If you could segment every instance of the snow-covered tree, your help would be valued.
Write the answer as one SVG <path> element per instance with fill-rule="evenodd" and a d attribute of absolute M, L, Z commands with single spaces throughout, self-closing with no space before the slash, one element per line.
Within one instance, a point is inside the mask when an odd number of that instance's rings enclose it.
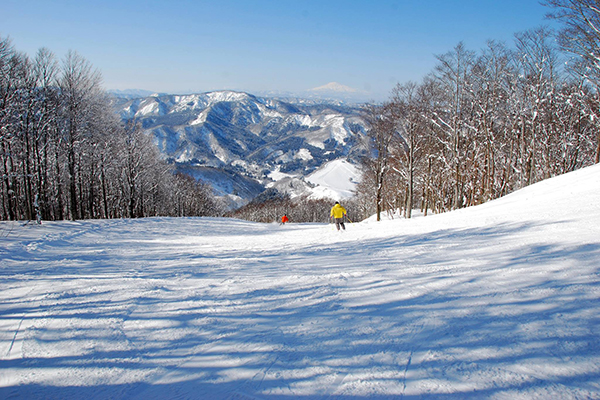
<path fill-rule="evenodd" d="M 426 148 L 431 140 L 431 136 L 428 132 L 428 121 L 426 117 L 428 109 L 428 92 L 414 82 L 397 85 L 392 94 L 391 106 L 397 134 L 393 138 L 398 142 L 391 148 L 394 162 L 393 171 L 398 174 L 404 188 L 401 205 L 406 219 L 411 217 L 415 195 L 415 184 L 416 174 L 422 175 L 423 170 L 419 165 L 424 161 Z M 402 193 L 402 186 L 397 189 Z"/>
<path fill-rule="evenodd" d="M 573 69 L 586 67 L 580 63 L 572 65 L 570 69 L 562 69 L 562 55 L 555 44 L 552 31 L 540 27 L 515 35 L 515 48 L 511 50 L 503 44 L 492 41 L 479 53 L 467 50 L 462 43 L 449 52 L 438 57 L 438 65 L 421 83 L 398 85 L 392 93 L 390 101 L 370 115 L 371 127 L 381 124 L 378 130 L 371 128 L 371 158 L 367 161 L 362 183 L 359 187 L 360 197 L 377 203 L 377 213 L 403 208 L 408 218 L 416 192 L 421 192 L 421 207 L 425 213 L 429 208 L 437 212 L 478 204 L 504 195 L 529 184 L 597 162 L 600 158 L 599 109 L 598 90 L 588 84 L 589 79 Z"/>
<path fill-rule="evenodd" d="M 432 121 L 437 127 L 437 137 L 443 149 L 440 156 L 447 168 L 448 174 L 446 178 L 449 185 L 452 209 L 460 208 L 465 205 L 464 184 L 465 180 L 464 175 L 470 166 L 468 163 L 469 153 L 472 149 L 474 131 L 472 123 L 473 102 L 472 95 L 472 71 L 475 56 L 474 52 L 467 50 L 463 43 L 459 43 L 453 50 L 445 54 L 437 56 L 438 62 L 431 77 L 437 82 L 440 91 L 438 99 L 438 107 L 432 110 Z"/>
<path fill-rule="evenodd" d="M 373 106 L 367 107 L 365 111 L 365 117 L 369 124 L 368 136 L 371 147 L 371 157 L 366 157 L 363 161 L 363 170 L 365 174 L 371 175 L 363 180 L 366 182 L 372 182 L 375 200 L 377 220 L 381 220 L 381 214 L 384 209 L 384 198 L 386 179 L 390 170 L 392 147 L 399 142 L 395 139 L 398 135 L 392 102 L 389 102 L 379 107 Z"/>
<path fill-rule="evenodd" d="M 543 4 L 554 9 L 547 16 L 563 23 L 563 28 L 558 37 L 559 43 L 563 49 L 580 59 L 571 63 L 577 66 L 571 69 L 593 85 L 596 92 L 600 91 L 600 6 L 596 0 L 545 0 Z M 600 162 L 600 132 L 595 137 L 596 154 L 595 163 Z"/>

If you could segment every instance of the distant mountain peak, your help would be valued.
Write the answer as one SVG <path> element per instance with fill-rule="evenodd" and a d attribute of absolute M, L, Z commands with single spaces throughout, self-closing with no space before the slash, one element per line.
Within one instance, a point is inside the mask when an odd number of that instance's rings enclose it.
<path fill-rule="evenodd" d="M 328 92 L 349 93 L 354 93 L 358 92 L 358 90 L 345 85 L 341 84 L 337 82 L 330 82 L 328 84 L 311 89 L 308 91 L 315 92 Z"/>

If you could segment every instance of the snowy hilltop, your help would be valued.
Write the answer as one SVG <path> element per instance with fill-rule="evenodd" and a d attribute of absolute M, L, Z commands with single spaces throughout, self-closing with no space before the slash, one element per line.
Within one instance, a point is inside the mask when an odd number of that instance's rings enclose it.
<path fill-rule="evenodd" d="M 218 91 L 208 93 L 184 95 L 155 95 L 134 99 L 115 100 L 115 106 L 124 120 L 136 120 L 140 122 L 145 132 L 153 136 L 162 155 L 177 166 L 180 171 L 211 184 L 218 195 L 228 196 L 235 202 L 248 201 L 268 187 L 274 187 L 293 196 L 312 195 L 315 185 L 306 182 L 306 176 L 317 171 L 329 162 L 336 160 L 348 160 L 355 165 L 366 150 L 364 141 L 366 125 L 359 108 L 336 102 L 305 100 L 279 100 L 274 98 L 258 97 L 244 92 Z M 284 182 L 278 182 L 274 177 L 286 178 Z M 323 192 L 322 187 L 315 192 Z M 346 176 L 346 181 L 353 176 Z"/>
<path fill-rule="evenodd" d="M 0 312 L 2 327 L 0 338 L 0 398 L 53 399 L 359 399 L 439 398 L 444 399 L 600 399 L 600 321 L 598 317 L 600 277 L 600 164 L 541 182 L 480 206 L 432 216 L 350 224 L 342 234 L 325 224 L 261 224 L 229 219 L 199 218 L 165 218 L 48 222 L 40 226 L 0 222 Z"/>

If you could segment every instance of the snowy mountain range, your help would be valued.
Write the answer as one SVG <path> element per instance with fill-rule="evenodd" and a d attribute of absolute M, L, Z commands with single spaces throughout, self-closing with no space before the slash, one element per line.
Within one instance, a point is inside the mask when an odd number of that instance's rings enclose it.
<path fill-rule="evenodd" d="M 122 98 L 115 102 L 124 121 L 134 119 L 140 122 L 144 130 L 153 136 L 161 153 L 181 171 L 211 184 L 218 195 L 228 197 L 234 206 L 247 202 L 268 187 L 273 187 L 292 196 L 343 197 L 351 193 L 352 183 L 358 180 L 357 162 L 366 150 L 364 139 L 366 126 L 359 107 L 321 100 L 293 99 L 280 100 L 275 98 L 259 97 L 244 92 L 219 91 L 190 95 L 153 95 L 134 99 Z M 324 175 L 334 178 L 332 182 L 323 179 Z M 310 174 L 319 178 L 307 179 Z"/>

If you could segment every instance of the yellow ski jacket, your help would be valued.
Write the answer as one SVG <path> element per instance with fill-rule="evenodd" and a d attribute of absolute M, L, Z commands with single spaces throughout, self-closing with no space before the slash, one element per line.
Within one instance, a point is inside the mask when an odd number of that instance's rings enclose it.
<path fill-rule="evenodd" d="M 335 204 L 331 210 L 330 216 L 334 217 L 335 218 L 343 218 L 344 215 L 346 215 L 346 209 L 343 207 L 338 203 L 339 204 Z"/>

